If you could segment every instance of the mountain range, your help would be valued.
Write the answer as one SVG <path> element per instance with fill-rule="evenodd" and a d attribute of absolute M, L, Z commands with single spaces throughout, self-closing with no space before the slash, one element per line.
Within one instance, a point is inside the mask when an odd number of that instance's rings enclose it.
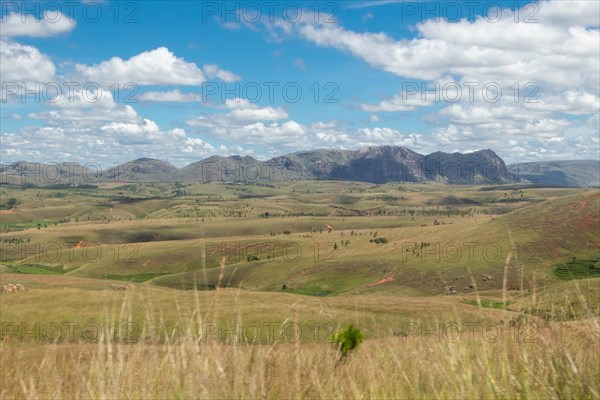
<path fill-rule="evenodd" d="M 262 183 L 304 180 L 340 180 L 368 182 L 378 184 L 393 182 L 420 182 L 433 181 L 454 184 L 505 184 L 519 182 L 526 182 L 543 185 L 575 187 L 599 186 L 600 182 L 600 161 L 564 161 L 521 163 L 508 166 L 495 152 L 489 149 L 466 153 L 451 153 L 437 152 L 427 155 L 422 155 L 404 147 L 396 146 L 373 146 L 355 150 L 337 150 L 325 149 L 297 152 L 275 157 L 267 161 L 261 161 L 249 156 L 212 156 L 179 169 L 166 161 L 149 158 L 142 158 L 102 170 L 95 164 L 84 165 L 66 162 L 45 164 L 21 161 L 10 164 L 0 164 L 0 182 L 7 184 L 92 184 L 112 182 L 165 182 L 194 183 L 227 182 L 236 183 L 247 182 Z"/>

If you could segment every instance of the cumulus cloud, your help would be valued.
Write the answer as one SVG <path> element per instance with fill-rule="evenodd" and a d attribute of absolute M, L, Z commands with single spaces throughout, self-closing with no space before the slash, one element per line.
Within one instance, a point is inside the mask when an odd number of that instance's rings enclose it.
<path fill-rule="evenodd" d="M 119 57 L 114 57 L 109 60 L 91 66 L 80 64 L 75 64 L 75 69 L 85 78 L 91 81 L 108 83 L 117 82 L 132 82 L 138 85 L 200 85 L 205 81 L 205 77 L 197 65 L 175 56 L 171 51 L 164 47 L 160 47 L 154 50 L 144 52 L 125 60 Z"/>
<path fill-rule="evenodd" d="M 190 135 L 182 128 L 163 130 L 153 121 L 139 115 L 133 107 L 115 102 L 110 91 L 99 89 L 90 95 L 78 91 L 70 98 L 62 98 L 53 105 L 51 110 L 30 114 L 29 118 L 44 120 L 45 126 L 28 126 L 14 132 L 3 132 L 1 136 L 2 146 L 0 154 L 4 160 L 14 160 L 27 159 L 42 162 L 60 162 L 64 161 L 89 162 L 97 162 L 103 165 L 109 165 L 114 162 L 124 162 L 141 156 L 166 159 L 177 165 L 184 165 L 215 153 L 215 147 L 197 136 Z M 93 102 L 88 101 L 91 95 L 98 100 Z"/>
<path fill-rule="evenodd" d="M 543 112 L 561 112 L 572 115 L 583 115 L 596 113 L 600 108 L 600 98 L 596 95 L 584 91 L 576 90 L 569 90 L 559 94 L 551 94 L 545 96 L 537 102 L 533 103 L 525 103 L 525 107 Z"/>
<path fill-rule="evenodd" d="M 480 17 L 474 22 L 463 20 L 457 23 L 428 21 L 417 26 L 419 38 L 397 41 L 383 33 L 359 33 L 347 30 L 340 26 L 328 24 L 307 24 L 299 28 L 300 35 L 322 47 L 333 47 L 353 54 L 373 66 L 402 77 L 418 79 L 435 80 L 447 75 L 468 77 L 480 82 L 499 81 L 508 83 L 533 81 L 562 88 L 579 87 L 597 87 L 600 71 L 597 50 L 600 45 L 597 31 L 578 27 L 555 26 L 539 24 L 516 24 L 508 18 L 493 24 Z"/>
<path fill-rule="evenodd" d="M 70 161 L 84 164 L 94 162 L 106 167 L 110 166 L 115 162 L 126 162 L 143 156 L 167 160 L 178 166 L 183 166 L 216 153 L 212 145 L 199 138 L 188 135 L 185 130 L 177 128 L 165 131 L 158 129 L 152 121 L 145 120 L 143 125 L 135 126 L 130 124 L 110 123 L 98 128 L 74 128 L 29 126 L 13 133 L 1 133 L 1 139 L 3 144 L 0 153 L 3 160 L 19 160 L 26 159 L 38 162 L 59 162 Z M 220 151 L 227 151 L 226 147 Z"/>
<path fill-rule="evenodd" d="M 3 82 L 47 82 L 51 81 L 55 78 L 56 68 L 50 57 L 42 53 L 35 47 L 1 39 L 0 42 L 0 63 L 2 66 L 2 74 L 1 78 Z"/>
<path fill-rule="evenodd" d="M 248 145 L 257 146 L 261 149 L 261 154 L 282 154 L 283 152 L 333 147 L 342 148 L 355 148 L 374 145 L 397 145 L 418 147 L 419 134 L 406 134 L 390 128 L 370 128 L 358 129 L 350 127 L 343 127 L 335 121 L 324 122 L 316 121 L 309 124 L 303 124 L 293 120 L 286 120 L 288 116 L 283 110 L 270 107 L 262 108 L 243 99 L 231 99 L 226 101 L 223 108 L 228 112 L 204 115 L 187 121 L 187 125 L 203 133 L 218 139 L 233 143 L 243 143 Z"/>
<path fill-rule="evenodd" d="M 203 66 L 204 72 L 208 78 L 217 78 L 225 82 L 230 83 L 240 81 L 241 77 L 229 71 L 221 69 L 218 65 L 212 64 L 208 64 Z"/>
<path fill-rule="evenodd" d="M 3 16 L 0 21 L 0 30 L 4 37 L 15 37 L 19 36 L 36 37 L 48 37 L 72 31 L 76 26 L 75 20 L 68 17 L 58 11 L 46 11 L 41 19 L 37 19 L 33 14 L 24 14 L 16 13 Z"/>
<path fill-rule="evenodd" d="M 511 81 L 542 81 L 565 88 L 573 85 L 597 88 L 599 71 L 598 49 L 600 40 L 597 29 L 587 29 L 588 25 L 598 27 L 600 8 L 599 2 L 576 2 L 544 1 L 539 4 L 538 23 L 524 23 L 522 15 L 527 14 L 521 10 L 518 23 L 514 22 L 514 12 L 507 8 L 502 10 L 502 18 L 492 23 L 488 17 L 477 17 L 474 22 L 464 19 L 457 22 L 431 19 L 416 25 L 417 34 L 414 39 L 397 40 L 384 33 L 361 33 L 348 30 L 337 24 L 302 23 L 297 26 L 296 31 L 301 37 L 323 47 L 331 47 L 353 54 L 373 66 L 402 77 L 431 80 L 439 79 L 446 75 L 455 75 L 492 80 L 505 79 Z"/>
<path fill-rule="evenodd" d="M 223 111 L 202 115 L 196 118 L 186 121 L 187 126 L 220 140 L 226 141 L 230 146 L 241 143 L 248 146 L 260 146 L 262 155 L 279 151 L 283 149 L 305 149 L 308 143 L 308 131 L 307 127 L 293 120 L 281 121 L 288 118 L 287 112 L 281 108 L 277 108 L 269 106 L 265 107 L 252 103 L 246 99 L 236 98 L 227 100 L 218 108 Z"/>
<path fill-rule="evenodd" d="M 111 121 L 134 123 L 144 122 L 131 105 L 122 104 L 115 102 L 111 91 L 98 88 L 91 88 L 88 90 L 77 90 L 67 96 L 61 96 L 55 103 L 51 104 L 52 110 L 33 113 L 28 114 L 29 118 L 43 120 L 50 125 L 74 128 L 92 127 L 96 124 Z"/>
<path fill-rule="evenodd" d="M 416 151 L 426 151 L 427 149 L 421 145 L 421 135 L 417 133 L 411 133 L 401 132 L 395 129 L 385 127 L 363 128 L 345 128 L 341 126 L 335 121 L 328 122 L 316 122 L 311 124 L 308 129 L 314 143 L 318 143 L 318 147 L 337 147 L 345 149 L 357 149 L 363 147 L 383 145 L 392 145 L 409 147 Z"/>
<path fill-rule="evenodd" d="M 239 121 L 251 121 L 255 120 L 260 121 L 273 121 L 287 118 L 288 114 L 281 108 L 275 108 L 270 106 L 266 107 L 260 107 L 258 104 L 252 103 L 245 99 L 235 98 L 237 99 L 227 99 L 225 102 L 225 107 L 233 111 L 227 114 L 227 117 Z"/>
<path fill-rule="evenodd" d="M 226 135 L 228 131 L 239 133 L 241 129 L 254 123 L 259 123 L 252 128 L 248 128 L 249 132 L 257 129 L 265 131 L 267 126 L 279 126 L 275 121 L 286 119 L 288 116 L 287 112 L 281 108 L 275 108 L 270 106 L 262 107 L 245 99 L 236 98 L 234 99 L 227 99 L 223 105 L 219 107 L 228 111 L 225 113 L 218 113 L 206 114 L 194 119 L 186 121 L 189 126 L 202 127 L 209 127 L 216 131 Z M 275 124 L 267 125 L 259 125 L 264 122 L 265 123 L 273 122 Z"/>

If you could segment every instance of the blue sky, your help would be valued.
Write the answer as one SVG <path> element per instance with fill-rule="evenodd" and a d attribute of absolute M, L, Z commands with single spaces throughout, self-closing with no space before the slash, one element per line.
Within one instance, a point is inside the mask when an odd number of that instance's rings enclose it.
<path fill-rule="evenodd" d="M 415 2 L 385 0 L 329 2 L 246 1 L 230 2 L 170 1 L 2 2 L 1 51 L 2 76 L 1 149 L 2 163 L 23 160 L 52 162 L 71 161 L 111 164 L 141 157 L 157 157 L 180 166 L 213 155 L 247 154 L 263 159 L 290 152 L 318 148 L 354 149 L 372 145 L 402 145 L 424 154 L 438 150 L 467 152 L 491 147 L 508 162 L 557 159 L 597 159 L 599 144 L 599 3 L 586 1 L 499 2 Z"/>

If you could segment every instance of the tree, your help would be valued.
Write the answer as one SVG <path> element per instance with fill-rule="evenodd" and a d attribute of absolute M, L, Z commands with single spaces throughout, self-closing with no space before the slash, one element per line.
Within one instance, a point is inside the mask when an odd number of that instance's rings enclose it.
<path fill-rule="evenodd" d="M 333 339 L 333 343 L 337 348 L 340 353 L 340 358 L 338 362 L 348 355 L 353 350 L 357 349 L 364 339 L 363 333 L 357 328 L 351 324 L 334 334 Z"/>

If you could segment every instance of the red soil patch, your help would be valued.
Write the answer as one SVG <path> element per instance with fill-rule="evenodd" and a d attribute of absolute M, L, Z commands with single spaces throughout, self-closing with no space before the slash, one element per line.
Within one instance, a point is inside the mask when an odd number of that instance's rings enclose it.
<path fill-rule="evenodd" d="M 375 282 L 371 283 L 366 285 L 366 287 L 370 287 L 387 283 L 396 281 L 394 277 L 387 277 Z"/>

